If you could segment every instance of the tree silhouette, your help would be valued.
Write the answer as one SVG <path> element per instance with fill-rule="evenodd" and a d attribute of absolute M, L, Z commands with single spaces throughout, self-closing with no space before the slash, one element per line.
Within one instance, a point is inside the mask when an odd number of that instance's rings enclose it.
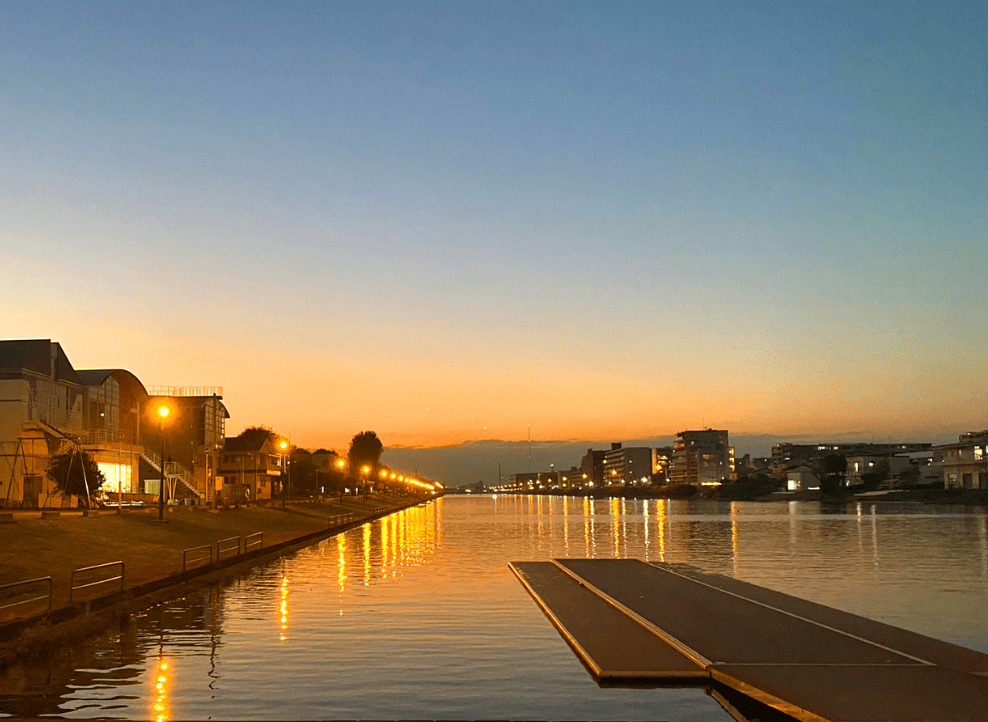
<path fill-rule="evenodd" d="M 369 466 L 372 474 L 375 470 L 384 448 L 375 431 L 363 431 L 353 436 L 347 454 L 352 475 L 361 475 L 362 467 Z"/>
<path fill-rule="evenodd" d="M 262 426 L 251 426 L 244 429 L 236 438 L 243 441 L 250 447 L 260 448 L 266 441 L 275 439 L 277 435 L 271 428 Z"/>
<path fill-rule="evenodd" d="M 49 469 L 49 473 L 58 489 L 64 494 L 70 494 L 88 498 L 97 492 L 105 481 L 105 477 L 93 459 L 83 450 L 73 450 L 53 456 Z"/>
<path fill-rule="evenodd" d="M 825 497 L 838 495 L 843 487 L 847 469 L 847 459 L 843 455 L 835 454 L 828 454 L 821 459 L 820 466 L 820 494 Z"/>
<path fill-rule="evenodd" d="M 292 446 L 290 455 L 292 488 L 294 494 L 302 494 L 311 493 L 317 491 L 316 467 L 313 462 L 311 452 L 304 449 Z"/>

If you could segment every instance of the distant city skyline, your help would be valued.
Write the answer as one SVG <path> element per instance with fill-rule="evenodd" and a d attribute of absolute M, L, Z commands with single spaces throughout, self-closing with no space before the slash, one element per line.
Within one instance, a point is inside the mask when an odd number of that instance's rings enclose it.
<path fill-rule="evenodd" d="M 231 434 L 256 423 L 272 427 L 306 448 L 343 448 L 355 432 L 373 428 L 388 447 L 449 446 L 485 441 L 548 441 L 668 438 L 685 428 L 726 428 L 734 438 L 946 440 L 988 426 L 985 267 L 988 263 L 988 7 L 978 3 L 760 4 L 621 3 L 261 2 L 150 6 L 115 3 L 8 3 L 0 36 L 4 117 L 0 205 L 0 338 L 58 341 L 77 368 L 126 368 L 147 385 L 223 386 Z"/>

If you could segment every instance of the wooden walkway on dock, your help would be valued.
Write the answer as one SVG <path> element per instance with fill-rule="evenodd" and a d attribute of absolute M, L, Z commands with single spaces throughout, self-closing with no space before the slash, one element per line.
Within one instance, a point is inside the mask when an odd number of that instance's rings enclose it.
<path fill-rule="evenodd" d="M 740 581 L 686 567 L 629 560 L 558 559 L 552 562 L 514 562 L 509 566 L 599 682 L 611 684 L 636 684 L 662 682 L 719 682 L 801 721 L 824 722 L 988 722 L 988 655 Z"/>

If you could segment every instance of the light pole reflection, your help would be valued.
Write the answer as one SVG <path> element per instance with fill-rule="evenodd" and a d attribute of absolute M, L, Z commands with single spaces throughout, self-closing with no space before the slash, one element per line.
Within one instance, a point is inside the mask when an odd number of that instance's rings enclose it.
<path fill-rule="evenodd" d="M 731 518 L 732 540 L 732 566 L 734 578 L 737 578 L 738 574 L 738 524 L 737 520 L 738 512 L 736 501 L 731 501 Z"/>
<path fill-rule="evenodd" d="M 286 641 L 289 617 L 289 605 L 288 601 L 289 589 L 289 580 L 287 576 L 283 576 L 281 580 L 280 595 L 280 605 L 279 609 L 280 615 L 280 641 Z"/>
<path fill-rule="evenodd" d="M 620 519 L 621 515 L 620 506 L 620 500 L 617 498 L 611 498 L 611 511 L 613 554 L 615 558 L 620 558 Z"/>
<path fill-rule="evenodd" d="M 153 692 L 151 696 L 153 711 L 152 718 L 158 722 L 164 722 L 169 719 L 170 715 L 169 702 L 168 696 L 170 677 L 171 677 L 169 663 L 165 660 L 159 658 L 158 664 L 152 678 L 153 688 Z"/>
<path fill-rule="evenodd" d="M 364 586 L 369 586 L 371 582 L 371 549 L 372 525 L 369 523 L 363 525 L 363 544 L 364 566 Z"/>
<path fill-rule="evenodd" d="M 345 534 L 340 534 L 336 536 L 338 551 L 338 581 L 341 601 L 340 616 L 343 616 L 342 600 L 346 590 L 347 574 L 346 554 L 347 546 Z"/>
<path fill-rule="evenodd" d="M 657 504 L 658 535 L 659 543 L 659 552 L 660 562 L 665 562 L 665 552 L 666 522 L 667 508 L 666 510 L 667 500 L 662 499 Z"/>

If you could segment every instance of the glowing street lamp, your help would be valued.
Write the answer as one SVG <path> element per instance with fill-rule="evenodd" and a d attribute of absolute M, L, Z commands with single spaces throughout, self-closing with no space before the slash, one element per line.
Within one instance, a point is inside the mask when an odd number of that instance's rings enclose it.
<path fill-rule="evenodd" d="M 166 404 L 162 403 L 157 409 L 159 426 L 159 434 L 161 438 L 161 449 L 160 466 L 161 476 L 159 492 L 159 507 L 158 522 L 164 521 L 164 498 L 166 490 L 165 457 L 165 445 L 164 424 L 170 412 L 170 407 Z"/>
<path fill-rule="evenodd" d="M 367 478 L 372 468 L 368 465 L 361 466 L 361 474 L 363 478 L 363 502 L 366 506 L 368 492 L 367 487 L 368 480 Z"/>
<path fill-rule="evenodd" d="M 283 452 L 283 467 L 286 471 L 287 479 L 287 485 L 282 490 L 282 507 L 285 508 L 286 498 L 286 492 L 287 490 L 287 495 L 290 499 L 291 493 L 290 458 L 288 458 L 287 451 L 289 444 L 288 440 L 282 439 L 279 445 Z"/>

